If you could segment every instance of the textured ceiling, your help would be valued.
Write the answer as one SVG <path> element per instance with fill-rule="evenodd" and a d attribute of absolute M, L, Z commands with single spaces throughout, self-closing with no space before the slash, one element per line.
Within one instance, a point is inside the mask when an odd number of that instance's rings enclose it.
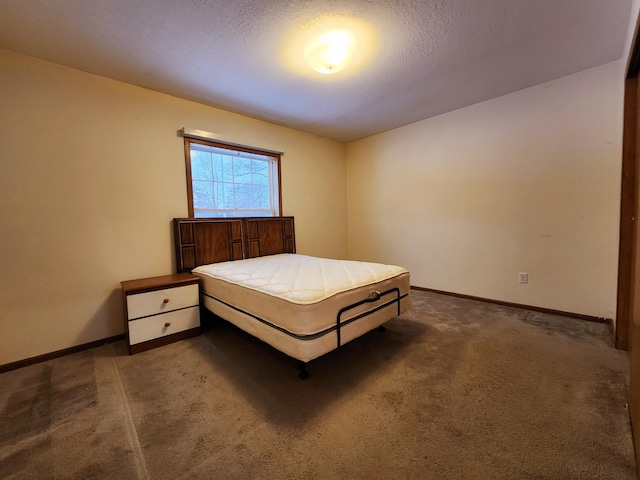
<path fill-rule="evenodd" d="M 622 58 L 630 23 L 632 0 L 148 0 L 3 0 L 0 18 L 0 47 L 85 71 L 342 141 L 351 141 Z M 354 18 L 368 25 L 374 37 L 364 48 L 370 57 L 335 75 L 320 75 L 309 68 L 294 55 L 306 29 L 319 25 L 328 19 L 340 25 Z"/>

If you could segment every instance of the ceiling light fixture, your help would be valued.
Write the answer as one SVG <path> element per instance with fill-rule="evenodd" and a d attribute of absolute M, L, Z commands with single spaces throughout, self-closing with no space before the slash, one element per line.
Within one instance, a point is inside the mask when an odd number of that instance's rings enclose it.
<path fill-rule="evenodd" d="M 310 66 L 316 71 L 323 74 L 335 74 L 347 67 L 351 60 L 353 47 L 353 41 L 348 33 L 344 31 L 331 31 L 321 36 L 320 39 L 310 45 L 306 55 L 306 59 Z"/>
<path fill-rule="evenodd" d="M 373 58 L 378 53 L 379 43 L 376 33 L 370 25 L 361 19 L 341 14 L 330 13 L 309 19 L 303 19 L 293 29 L 284 32 L 278 61 L 288 70 L 300 76 L 318 81 L 342 81 L 362 73 L 364 69 L 371 67 Z"/>

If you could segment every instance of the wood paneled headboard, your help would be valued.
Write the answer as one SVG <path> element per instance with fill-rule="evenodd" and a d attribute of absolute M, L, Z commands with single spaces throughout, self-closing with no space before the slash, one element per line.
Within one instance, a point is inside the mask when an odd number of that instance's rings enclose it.
<path fill-rule="evenodd" d="M 242 217 L 240 218 L 218 218 L 214 219 L 194 218 L 173 218 L 174 239 L 176 256 L 176 269 L 178 273 L 187 272 L 198 266 L 208 264 L 283 253 L 296 253 L 294 217 Z"/>

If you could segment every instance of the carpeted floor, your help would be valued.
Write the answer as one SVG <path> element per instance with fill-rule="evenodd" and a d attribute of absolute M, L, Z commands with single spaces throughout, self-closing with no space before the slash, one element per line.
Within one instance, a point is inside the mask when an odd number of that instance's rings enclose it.
<path fill-rule="evenodd" d="M 609 326 L 429 293 L 413 291 L 414 309 L 388 323 L 386 333 L 374 331 L 309 364 L 310 379 L 299 381 L 295 362 L 224 322 L 214 321 L 204 335 L 129 357 L 122 341 L 0 375 L 0 478 L 229 479 L 636 479 L 634 454 L 626 402 L 628 355 L 612 348 Z"/>

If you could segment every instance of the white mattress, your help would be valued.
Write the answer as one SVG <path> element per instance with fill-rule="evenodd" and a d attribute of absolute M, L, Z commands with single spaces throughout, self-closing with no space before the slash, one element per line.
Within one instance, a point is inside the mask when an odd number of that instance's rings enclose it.
<path fill-rule="evenodd" d="M 408 272 L 403 267 L 373 263 L 322 258 L 295 254 L 281 254 L 237 261 L 225 262 L 197 267 L 192 273 L 218 279 L 264 293 L 298 304 L 310 304 L 324 300 L 338 293 L 378 282 Z"/>
<path fill-rule="evenodd" d="M 409 272 L 401 267 L 374 263 L 327 259 L 294 254 L 282 254 L 201 266 L 192 271 L 201 278 L 205 307 L 298 360 L 308 361 L 337 347 L 337 318 L 341 309 L 386 292 L 379 299 L 365 302 L 340 314 L 340 322 L 347 324 L 339 330 L 342 344 L 378 326 L 410 308 L 409 286 Z"/>

